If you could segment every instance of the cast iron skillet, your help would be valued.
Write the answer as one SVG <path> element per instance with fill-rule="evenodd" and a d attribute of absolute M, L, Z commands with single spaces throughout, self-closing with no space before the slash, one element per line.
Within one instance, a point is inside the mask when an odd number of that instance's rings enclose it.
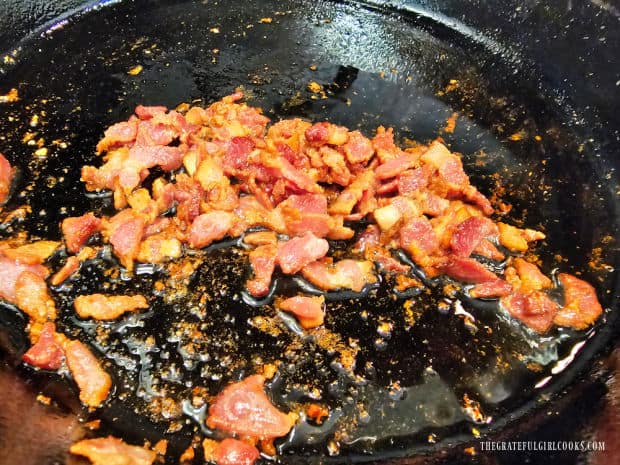
<path fill-rule="evenodd" d="M 269 387 L 275 402 L 285 408 L 309 398 L 315 387 L 334 413 L 321 427 L 307 422 L 279 444 L 281 463 L 368 461 L 436 453 L 473 441 L 473 428 L 493 438 L 562 394 L 607 349 L 618 326 L 617 308 L 617 182 L 613 157 L 589 132 L 588 124 L 558 90 L 537 79 L 523 56 L 463 26 L 403 3 L 400 7 L 371 2 L 158 2 L 136 1 L 92 5 L 50 25 L 42 34 L 29 37 L 10 49 L 0 76 L 0 90 L 19 88 L 20 102 L 0 105 L 1 149 L 20 170 L 16 190 L 7 209 L 29 204 L 33 211 L 25 221 L 12 223 L 0 232 L 5 237 L 23 230 L 35 237 L 59 238 L 59 221 L 90 210 L 111 214 L 109 198 L 86 196 L 78 177 L 81 164 L 97 162 L 93 150 L 105 127 L 129 116 L 137 103 L 168 105 L 196 101 L 204 106 L 242 86 L 250 104 L 263 107 L 271 119 L 298 116 L 312 120 L 324 119 L 372 134 L 378 124 L 394 127 L 399 139 L 430 140 L 441 134 L 452 150 L 461 152 L 473 182 L 488 196 L 502 188 L 502 199 L 513 204 L 511 220 L 544 229 L 548 236 L 540 251 L 544 269 L 579 272 L 596 286 L 607 313 L 593 329 L 584 333 L 557 331 L 550 337 L 537 337 L 497 313 L 494 306 L 461 298 L 450 302 L 448 313 L 438 312 L 439 293 L 392 300 L 387 284 L 355 300 L 348 295 L 329 295 L 327 325 L 337 333 L 356 339 L 360 349 L 353 377 L 339 366 L 339 354 L 306 339 L 301 345 L 290 330 L 273 337 L 247 321 L 275 314 L 271 308 L 249 303 L 239 292 L 247 271 L 236 247 L 213 248 L 190 282 L 190 298 L 170 302 L 160 295 L 148 313 L 112 324 L 83 323 L 72 316 L 71 301 L 77 295 L 103 289 L 102 273 L 112 262 L 105 256 L 91 262 L 70 285 L 53 290 L 61 308 L 60 329 L 90 342 L 116 377 L 115 396 L 99 415 L 104 419 L 101 434 L 109 432 L 135 442 L 168 438 L 171 464 L 196 433 L 211 435 L 202 422 L 204 411 L 183 401 L 159 411 L 164 398 L 189 399 L 191 389 L 199 385 L 214 393 L 229 382 L 250 374 L 259 362 L 286 358 L 280 374 Z M 17 355 L 27 348 L 18 311 L 5 305 L 0 315 Z M 147 292 L 160 272 L 146 268 L 131 282 L 121 278 L 112 283 L 112 290 L 125 293 L 137 287 Z M 188 322 L 201 331 L 199 356 L 190 354 Z M 46 386 L 57 379 L 22 367 L 22 375 Z M 29 131 L 49 149 L 45 156 L 33 154 L 39 148 L 22 141 Z M 480 403 L 483 416 L 475 417 L 464 408 L 463 395 Z M 460 304 L 476 318 L 477 334 L 457 313 Z M 409 298 L 415 302 L 415 324 L 405 318 L 402 302 Z M 442 133 L 447 116 L 459 112 L 455 133 Z M 312 94 L 306 87 L 313 80 L 323 86 L 324 94 Z M 296 283 L 280 280 L 280 293 L 294 292 Z M 355 425 L 345 429 L 335 442 L 332 429 L 341 423 Z M 386 320 L 394 326 L 389 336 L 376 330 Z M 157 350 L 147 349 L 144 339 L 155 336 Z M 207 294 L 211 303 L 204 309 L 198 299 Z M 135 76 L 127 72 L 139 64 L 144 68 Z M 488 327 L 492 335 L 480 336 Z"/>

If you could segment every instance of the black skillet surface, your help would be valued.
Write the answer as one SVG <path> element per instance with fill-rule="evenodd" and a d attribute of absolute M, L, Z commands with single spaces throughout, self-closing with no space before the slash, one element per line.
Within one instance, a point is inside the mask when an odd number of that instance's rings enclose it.
<path fill-rule="evenodd" d="M 546 270 L 579 271 L 598 288 L 604 308 L 617 307 L 617 275 L 611 270 L 588 267 L 590 260 L 616 267 L 617 209 L 615 175 L 607 154 L 584 135 L 582 120 L 556 92 L 527 77 L 528 68 L 520 56 L 455 23 L 440 22 L 437 17 L 366 4 L 325 2 L 121 2 L 78 13 L 50 27 L 44 35 L 23 41 L 14 58 L 7 58 L 0 77 L 1 92 L 17 86 L 21 101 L 0 106 L 1 149 L 20 169 L 17 190 L 8 208 L 28 203 L 33 209 L 28 219 L 0 231 L 3 237 L 24 229 L 34 236 L 59 238 L 58 221 L 89 210 L 110 213 L 109 199 L 86 197 L 78 176 L 81 164 L 94 162 L 94 146 L 108 124 L 127 118 L 137 103 L 174 105 L 199 99 L 203 106 L 243 86 L 250 104 L 263 107 L 272 119 L 299 116 L 313 120 L 327 119 L 371 134 L 379 123 L 396 128 L 397 137 L 428 141 L 440 134 L 448 116 L 459 111 L 455 133 L 442 135 L 453 150 L 464 153 L 466 168 L 483 192 L 490 194 L 501 185 L 513 209 L 512 219 L 545 230 L 548 238 L 539 250 Z M 72 285 L 54 290 L 62 309 L 61 330 L 90 341 L 117 375 L 115 397 L 103 411 L 104 429 L 132 440 L 169 438 L 171 462 L 200 428 L 201 411 L 184 402 L 193 387 L 206 386 L 213 394 L 230 381 L 254 372 L 256 365 L 285 357 L 287 362 L 270 389 L 275 401 L 285 408 L 316 393 L 336 412 L 321 428 L 305 423 L 280 445 L 281 462 L 367 460 L 437 452 L 473 439 L 472 427 L 491 437 L 553 398 L 577 378 L 611 339 L 618 318 L 610 311 L 588 334 L 557 330 L 547 338 L 535 337 L 497 313 L 493 307 L 454 298 L 443 312 L 438 311 L 439 294 L 413 297 L 417 320 L 412 325 L 399 300 L 393 302 L 387 284 L 357 300 L 331 295 L 326 326 L 344 336 L 341 351 L 331 352 L 281 326 L 277 338 L 260 330 L 257 318 L 275 317 L 272 308 L 246 305 L 240 293 L 246 269 L 235 247 L 213 250 L 190 283 L 192 297 L 175 301 L 159 296 L 151 312 L 108 325 L 77 321 L 71 314 L 71 298 L 103 288 L 102 270 L 111 265 L 106 256 L 93 262 Z M 148 292 L 159 273 L 145 269 L 134 281 L 113 281 L 112 289 L 119 292 L 138 286 Z M 350 350 L 347 337 L 356 338 L 359 349 L 355 373 L 348 373 L 339 366 L 342 351 Z M 463 406 L 463 395 L 480 403 L 483 417 L 474 419 Z M 8 307 L 1 315 L 9 329 L 20 329 L 18 313 Z M 199 329 L 199 357 L 188 352 L 189 329 Z M 44 140 L 45 155 L 23 140 L 27 131 Z M 474 335 L 464 321 L 458 303 L 475 317 L 479 331 Z M 306 89 L 311 80 L 324 85 L 325 95 L 313 94 Z M 177 400 L 161 416 L 158 407 L 169 395 Z M 524 368 L 527 361 L 543 365 L 541 373 Z M 573 363 L 557 362 L 568 358 L 575 347 L 581 349 Z M 148 334 L 156 338 L 155 350 L 144 344 Z M 24 348 L 17 331 L 12 331 L 14 346 Z M 137 76 L 126 73 L 137 65 L 144 67 Z M 291 283 L 281 282 L 281 293 L 290 292 Z M 210 297 L 206 306 L 198 300 L 203 293 Z M 334 441 L 332 426 L 342 434 Z"/>

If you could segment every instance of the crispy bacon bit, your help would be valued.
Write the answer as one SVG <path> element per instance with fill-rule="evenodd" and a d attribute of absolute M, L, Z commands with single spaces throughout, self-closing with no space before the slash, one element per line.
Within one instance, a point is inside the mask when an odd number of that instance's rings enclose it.
<path fill-rule="evenodd" d="M 595 321 L 601 314 L 603 310 L 599 302 L 594 289 L 590 284 L 572 275 L 564 273 L 559 273 L 558 278 L 564 290 L 564 305 L 555 316 L 554 323 L 561 326 L 569 326 L 579 330 L 585 329 Z"/>
<path fill-rule="evenodd" d="M 540 290 L 552 287 L 552 281 L 542 273 L 536 265 L 528 262 L 521 258 L 518 257 L 513 260 L 513 265 L 519 277 L 521 289 L 526 291 L 535 290 Z"/>
<path fill-rule="evenodd" d="M 320 288 L 329 291 L 341 289 L 349 289 L 360 293 L 366 285 L 376 282 L 376 278 L 372 262 L 368 261 L 359 261 L 348 259 L 344 259 L 333 264 L 327 261 L 316 261 L 305 266 L 302 271 L 303 276 L 311 283 Z"/>
<path fill-rule="evenodd" d="M 281 412 L 271 403 L 264 390 L 265 378 L 261 375 L 252 375 L 239 382 L 228 385 L 216 398 L 209 408 L 209 414 L 207 420 L 207 426 L 238 435 L 260 440 L 282 437 L 288 433 L 295 423 L 295 416 L 291 414 L 287 415 Z"/>
<path fill-rule="evenodd" d="M 102 294 L 80 295 L 74 301 L 74 307 L 78 315 L 82 318 L 93 318 L 99 320 L 112 320 L 117 318 L 125 313 L 148 308 L 149 306 L 146 300 L 142 295 L 124 296 L 107 296 Z"/>
<path fill-rule="evenodd" d="M 71 374 L 79 389 L 79 397 L 82 403 L 89 407 L 98 407 L 106 400 L 112 385 L 112 381 L 110 377 L 102 368 L 98 360 L 92 353 L 88 347 L 81 342 L 76 340 L 71 340 L 66 343 L 64 348 L 66 357 L 67 365 Z"/>
<path fill-rule="evenodd" d="M 477 216 L 469 218 L 458 224 L 450 242 L 451 249 L 454 254 L 461 257 L 469 257 L 478 246 L 482 240 L 494 234 L 497 234 L 497 228 L 491 220 L 485 217 Z"/>
<path fill-rule="evenodd" d="M 65 263 L 60 270 L 57 271 L 51 278 L 50 282 L 53 286 L 57 286 L 61 284 L 66 280 L 78 270 L 80 266 L 80 260 L 75 256 L 71 256 L 67 258 Z"/>
<path fill-rule="evenodd" d="M 38 241 L 15 248 L 3 250 L 4 255 L 21 263 L 28 264 L 41 264 L 47 260 L 60 245 L 60 243 L 55 241 L 46 241 Z"/>
<path fill-rule="evenodd" d="M 497 276 L 483 265 L 475 260 L 470 258 L 451 256 L 447 262 L 441 266 L 442 272 L 454 279 L 464 282 L 478 284 L 497 280 Z"/>
<path fill-rule="evenodd" d="M 43 266 L 39 264 L 25 264 L 13 259 L 10 259 L 5 256 L 2 250 L 0 250 L 0 298 L 12 303 L 16 303 L 16 283 L 19 277 L 23 272 L 27 271 L 36 275 L 43 279 L 47 278 L 49 271 Z"/>
<path fill-rule="evenodd" d="M 254 278 L 248 281 L 246 285 L 249 293 L 256 297 L 261 297 L 267 294 L 269 291 L 272 275 L 275 269 L 276 262 L 277 246 L 274 244 L 266 244 L 258 247 L 250 253 L 249 258 L 254 274 Z"/>
<path fill-rule="evenodd" d="M 126 209 L 117 214 L 104 224 L 105 232 L 110 243 L 113 247 L 116 255 L 119 259 L 122 265 L 129 270 L 133 270 L 133 262 L 139 252 L 140 244 L 145 228 L 145 222 L 143 218 L 135 213 L 132 209 Z"/>
<path fill-rule="evenodd" d="M 94 216 L 94 214 L 90 212 L 79 217 L 74 217 L 66 218 L 62 223 L 62 232 L 65 239 L 66 246 L 68 253 L 77 253 L 92 235 L 101 230 L 102 224 L 100 219 Z"/>
<path fill-rule="evenodd" d="M 323 324 L 324 318 L 324 306 L 325 300 L 323 296 L 296 296 L 284 300 L 279 303 L 278 307 L 282 310 L 292 313 L 296 316 L 301 326 L 305 329 L 317 327 Z"/>
<path fill-rule="evenodd" d="M 512 292 L 513 288 L 511 284 L 500 278 L 497 279 L 476 284 L 469 292 L 469 296 L 476 298 L 493 298 L 504 297 L 508 295 Z"/>
<path fill-rule="evenodd" d="M 60 368 L 64 356 L 64 352 L 61 345 L 56 341 L 55 336 L 56 332 L 54 323 L 48 322 L 43 325 L 37 341 L 27 352 L 22 355 L 22 360 L 27 363 L 38 368 L 46 370 L 56 370 Z"/>
<path fill-rule="evenodd" d="M 214 211 L 200 215 L 195 218 L 189 232 L 189 243 L 192 248 L 203 248 L 215 241 L 223 239 L 235 221 L 235 217 L 232 213 L 221 211 Z"/>
<path fill-rule="evenodd" d="M 546 238 L 543 233 L 530 229 L 521 229 L 511 225 L 506 224 L 498 221 L 497 225 L 499 229 L 499 240 L 501 245 L 514 252 L 526 252 L 528 248 L 528 243 Z"/>
<path fill-rule="evenodd" d="M 96 148 L 97 152 L 101 153 L 115 147 L 132 143 L 136 137 L 138 129 L 138 122 L 134 119 L 129 121 L 117 123 L 109 127 L 104 133 L 104 138 L 99 141 Z"/>
<path fill-rule="evenodd" d="M 9 195 L 10 189 L 14 174 L 14 170 L 8 161 L 1 152 L 0 155 L 0 207 L 7 201 Z"/>
<path fill-rule="evenodd" d="M 112 436 L 102 438 L 84 439 L 72 445 L 69 451 L 73 454 L 87 457 L 93 465 L 152 465 L 157 457 L 155 452 L 139 446 L 129 445 L 119 439 Z"/>
<path fill-rule="evenodd" d="M 312 232 L 308 232 L 303 236 L 299 237 L 295 237 L 289 240 L 278 244 L 276 260 L 282 270 L 286 274 L 294 274 L 298 272 L 306 265 L 325 256 L 329 249 L 329 244 L 325 239 L 317 238 Z"/>
<path fill-rule="evenodd" d="M 400 247 L 409 253 L 415 263 L 423 267 L 431 265 L 431 261 L 430 257 L 434 255 L 439 246 L 439 241 L 435 232 L 431 224 L 427 218 L 423 216 L 409 220 L 399 231 L 400 241 Z"/>
<path fill-rule="evenodd" d="M 272 231 L 256 231 L 258 232 L 247 233 L 243 238 L 244 243 L 257 246 L 262 245 L 269 245 L 267 244 L 275 245 L 277 242 L 277 235 Z"/>
<path fill-rule="evenodd" d="M 15 296 L 17 306 L 34 320 L 42 322 L 56 319 L 56 310 L 55 303 L 49 294 L 47 286 L 43 278 L 38 274 L 26 270 L 19 274 L 15 282 Z"/>

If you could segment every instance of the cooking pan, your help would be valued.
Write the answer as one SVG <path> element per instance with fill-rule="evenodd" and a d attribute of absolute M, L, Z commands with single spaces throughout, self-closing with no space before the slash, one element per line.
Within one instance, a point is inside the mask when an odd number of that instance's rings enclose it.
<path fill-rule="evenodd" d="M 378 125 L 392 126 L 401 143 L 411 139 L 427 142 L 440 135 L 453 151 L 463 153 L 466 170 L 482 192 L 512 205 L 510 219 L 545 231 L 547 238 L 541 248 L 542 269 L 578 273 L 595 286 L 606 312 L 589 331 L 555 330 L 547 336 L 535 336 L 497 312 L 495 305 L 460 297 L 443 307 L 440 293 L 392 297 L 384 284 L 360 296 L 328 294 L 327 325 L 342 339 L 329 346 L 299 336 L 267 306 L 240 293 L 248 268 L 234 243 L 205 251 L 207 259 L 188 279 L 189 296 L 177 299 L 151 293 L 153 280 L 166 279 L 156 267 L 140 267 L 133 277 L 103 278 L 113 259 L 105 254 L 90 262 L 73 282 L 53 290 L 60 309 L 59 329 L 89 343 L 115 377 L 115 391 L 109 403 L 96 413 L 83 412 L 72 399 L 72 384 L 17 364 L 21 377 L 84 419 L 101 418 L 98 435 L 114 434 L 134 443 L 168 439 L 167 463 L 176 463 L 181 452 L 197 438 L 214 435 L 204 424 L 205 406 L 192 402 L 192 390 L 203 388 L 213 395 L 228 383 L 251 374 L 259 363 L 281 360 L 281 370 L 267 388 L 275 403 L 285 409 L 315 396 L 330 408 L 330 417 L 320 425 L 302 419 L 292 435 L 277 443 L 279 463 L 405 462 L 413 457 L 438 457 L 450 450 L 463 449 L 482 438 L 501 438 L 533 414 L 561 400 L 612 346 L 618 327 L 618 163 L 617 74 L 608 62 L 618 38 L 616 9 L 604 3 L 579 6 L 557 2 L 517 7 L 502 1 L 500 10 L 488 11 L 489 6 L 450 2 L 423 6 L 414 2 L 336 1 L 159 2 L 138 0 L 61 5 L 72 9 L 19 41 L 20 28 L 6 32 L 6 50 L 0 70 L 0 91 L 17 88 L 19 101 L 0 103 L 0 149 L 19 170 L 13 197 L 6 209 L 28 205 L 32 213 L 3 225 L 2 238 L 25 230 L 33 237 L 60 239 L 59 221 L 90 211 L 109 215 L 113 210 L 108 195 L 87 195 L 79 179 L 81 165 L 97 163 L 94 148 L 107 125 L 128 118 L 137 104 L 161 104 L 172 108 L 183 102 L 206 105 L 241 87 L 249 104 L 261 107 L 272 120 L 290 117 L 330 121 L 371 134 Z M 140 290 L 155 299 L 150 311 L 111 323 L 80 321 L 71 313 L 73 297 L 105 289 L 120 293 Z M 3 304 L 1 317 L 6 358 L 15 361 L 27 347 L 23 319 L 15 309 Z M 355 371 L 343 370 L 342 359 L 353 350 L 357 353 Z M 280 293 L 294 293 L 299 283 L 279 279 Z M 457 112 L 455 132 L 445 132 L 446 119 Z M 574 49 L 572 45 L 587 32 L 598 36 Z M 581 18 L 568 32 L 560 26 L 571 17 Z M 402 311 L 406 299 L 415 303 L 413 316 Z M 540 45 L 545 35 L 564 41 Z"/>

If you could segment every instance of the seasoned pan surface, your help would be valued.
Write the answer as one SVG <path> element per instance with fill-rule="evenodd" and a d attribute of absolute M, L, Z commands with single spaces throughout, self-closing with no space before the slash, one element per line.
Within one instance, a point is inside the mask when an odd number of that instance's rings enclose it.
<path fill-rule="evenodd" d="M 448 26 L 430 17 L 349 2 L 117 2 L 73 15 L 8 52 L 0 77 L 0 91 L 18 88 L 19 102 L 0 104 L 0 148 L 19 169 L 16 190 L 6 210 L 28 204 L 31 210 L 24 220 L 11 221 L 0 232 L 3 238 L 24 230 L 32 237 L 60 239 L 59 221 L 90 211 L 108 215 L 112 210 L 110 197 L 86 195 L 79 178 L 81 165 L 97 163 L 93 148 L 107 126 L 128 117 L 138 103 L 173 107 L 182 102 L 207 104 L 242 87 L 250 104 L 262 107 L 272 120 L 293 116 L 330 121 L 372 134 L 377 125 L 393 126 L 399 138 L 427 142 L 441 135 L 453 151 L 461 152 L 473 183 L 489 196 L 494 192 L 513 206 L 513 220 L 544 229 L 548 237 L 540 252 L 544 269 L 579 272 L 596 286 L 603 305 L 610 311 L 589 332 L 557 331 L 537 337 L 499 313 L 495 306 L 461 298 L 444 303 L 441 291 L 393 299 L 386 283 L 358 299 L 342 293 L 328 296 L 327 325 L 339 339 L 327 342 L 300 338 L 266 306 L 245 299 L 241 292 L 248 268 L 237 243 L 205 251 L 206 259 L 187 280 L 188 295 L 177 299 L 163 293 L 147 313 L 106 324 L 79 321 L 71 311 L 75 295 L 105 290 L 123 293 L 137 288 L 151 296 L 154 281 L 166 279 L 156 268 L 142 268 L 132 279 L 125 275 L 109 280 L 110 256 L 92 260 L 76 280 L 53 291 L 61 309 L 60 330 L 90 343 L 115 375 L 114 399 L 96 415 L 104 418 L 102 429 L 133 441 L 168 439 L 170 464 L 196 435 L 211 435 L 204 425 L 205 407 L 191 402 L 196 387 L 216 394 L 225 384 L 251 374 L 258 364 L 285 361 L 268 391 L 282 408 L 319 394 L 332 413 L 322 425 L 302 422 L 291 436 L 277 444 L 282 463 L 364 461 L 429 453 L 498 431 L 561 392 L 607 344 L 618 322 L 612 310 L 617 306 L 617 203 L 614 171 L 605 161 L 610 158 L 582 133 L 579 117 L 553 92 L 526 78 L 527 69 L 519 56 L 456 26 Z M 4 305 L 0 317 L 18 354 L 25 349 L 24 322 L 16 310 Z M 455 133 L 441 132 L 452 112 L 459 112 Z M 24 376 L 47 383 L 47 376 L 22 368 Z M 294 292 L 296 283 L 281 279 L 281 293 Z M 355 352 L 355 369 L 344 370 L 342 361 Z"/>

